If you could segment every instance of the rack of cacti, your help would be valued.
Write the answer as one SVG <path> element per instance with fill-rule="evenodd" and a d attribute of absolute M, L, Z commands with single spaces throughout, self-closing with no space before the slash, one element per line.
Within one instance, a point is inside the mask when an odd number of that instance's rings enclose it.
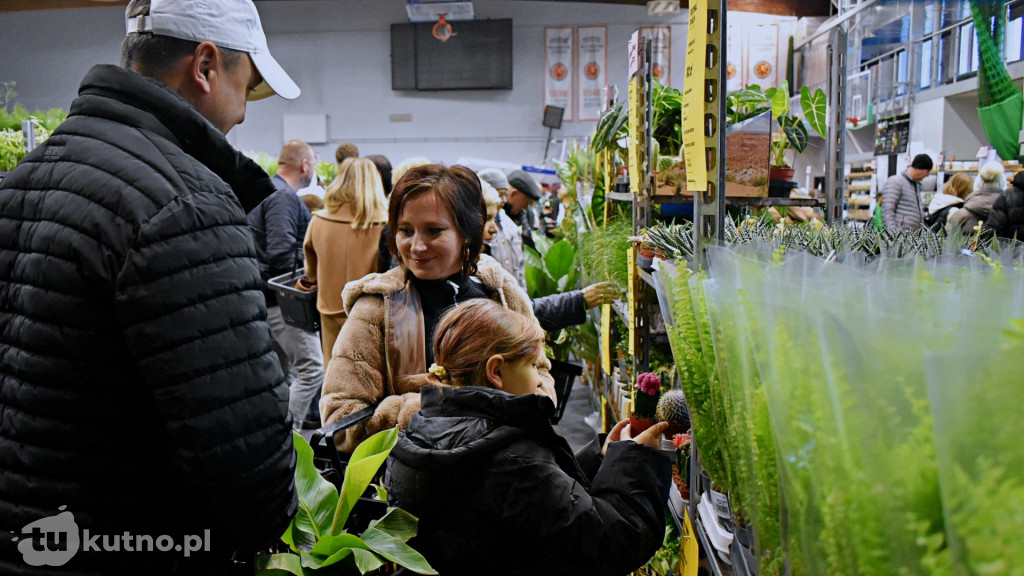
<path fill-rule="evenodd" d="M 710 249 L 706 268 L 692 261 L 692 230 L 688 224 L 648 229 L 649 242 L 661 256 L 654 277 L 659 295 L 670 309 L 666 317 L 677 368 L 689 406 L 695 445 L 712 484 L 729 495 L 737 525 L 753 527 L 760 575 L 801 575 L 946 574 L 1019 574 L 1024 562 L 1018 543 L 1024 535 L 1024 453 L 1015 424 L 1024 389 L 1019 383 L 1024 363 L 1024 251 L 1019 244 L 1003 245 L 980 235 L 968 237 L 850 227 L 780 226 L 752 219 L 739 224 L 727 221 L 725 246 Z"/>

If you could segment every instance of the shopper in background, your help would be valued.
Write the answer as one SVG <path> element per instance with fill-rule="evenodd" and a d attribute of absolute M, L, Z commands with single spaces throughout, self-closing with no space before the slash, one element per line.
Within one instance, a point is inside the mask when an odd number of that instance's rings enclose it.
<path fill-rule="evenodd" d="M 346 319 L 341 293 L 346 284 L 378 270 L 378 242 L 387 220 L 387 205 L 379 170 L 369 158 L 349 158 L 344 161 L 339 175 L 328 188 L 325 199 L 326 209 L 314 213 L 304 239 L 305 275 L 318 284 L 317 305 L 321 318 L 322 359 L 326 364 L 330 359 L 334 344 Z"/>
<path fill-rule="evenodd" d="M 344 160 L 348 158 L 359 158 L 359 148 L 353 143 L 342 143 L 336 148 L 335 155 L 336 162 L 339 168 Z"/>
<path fill-rule="evenodd" d="M 905 230 L 913 230 L 921 227 L 923 223 L 923 212 L 920 195 L 920 181 L 926 177 L 931 171 L 933 164 L 931 157 L 926 154 L 918 154 L 913 159 L 910 166 L 903 173 L 892 176 L 885 182 L 882 191 L 884 195 L 883 212 L 883 222 L 886 228 L 897 228 Z"/>
<path fill-rule="evenodd" d="M 507 175 L 509 190 L 504 210 L 516 223 L 522 231 L 523 245 L 534 247 L 532 235 L 533 231 L 542 231 L 533 207 L 541 197 L 540 188 L 534 179 L 526 172 L 522 170 L 515 170 Z"/>
<path fill-rule="evenodd" d="M 433 164 L 429 158 L 422 156 L 413 156 L 405 159 L 396 166 L 392 172 L 392 180 L 395 185 L 407 171 L 413 168 L 430 164 Z"/>
<path fill-rule="evenodd" d="M 943 192 L 935 194 L 929 204 L 925 217 L 924 222 L 932 231 L 937 232 L 944 229 L 950 215 L 963 207 L 964 201 L 973 189 L 973 181 L 966 173 L 957 173 L 944 185 Z"/>
<path fill-rule="evenodd" d="M 509 190 L 509 184 L 504 172 L 496 168 L 487 168 L 479 171 L 478 176 L 482 182 L 486 182 L 495 189 L 499 196 L 501 201 L 496 207 L 496 213 L 493 219 L 496 230 L 488 241 L 491 256 L 497 260 L 502 267 L 516 278 L 522 288 L 526 291 L 525 274 L 525 258 L 523 250 L 523 231 L 507 213 L 504 208 Z"/>
<path fill-rule="evenodd" d="M 437 571 L 445 576 L 478 575 L 565 574 L 620 576 L 643 566 L 664 542 L 666 503 L 671 482 L 671 462 L 659 449 L 666 423 L 656 424 L 631 441 L 622 421 L 613 428 L 604 446 L 595 440 L 575 457 L 566 441 L 548 423 L 555 407 L 549 399 L 534 393 L 541 380 L 538 368 L 545 366 L 544 333 L 529 319 L 488 300 L 473 300 L 457 305 L 440 320 L 433 345 L 436 362 L 419 380 L 423 407 L 413 418 L 390 455 L 388 481 L 389 504 L 410 512 L 420 519 L 416 547 Z"/>
<path fill-rule="evenodd" d="M 1015 239 L 1024 241 L 1024 171 L 1020 171 L 1013 177 L 1011 186 L 1005 190 L 992 206 L 986 226 L 994 231 L 997 236 L 1004 239 Z"/>
<path fill-rule="evenodd" d="M 393 187 L 392 172 L 392 166 L 388 158 L 383 155 L 377 154 L 367 156 L 375 165 L 379 172 L 385 197 L 390 196 Z"/>
<path fill-rule="evenodd" d="M 884 195 L 880 191 L 876 197 L 874 210 L 872 216 L 872 229 L 875 231 L 880 231 L 884 229 L 883 214 Z"/>
<path fill-rule="evenodd" d="M 1006 188 L 1007 182 L 1002 162 L 990 161 L 981 166 L 978 175 L 974 181 L 974 189 L 965 200 L 963 208 L 950 215 L 945 228 L 949 234 L 958 229 L 965 235 L 974 235 L 978 224 L 988 220 L 990 210 Z"/>
<path fill-rule="evenodd" d="M 479 180 L 470 169 L 458 165 L 448 168 L 435 163 L 410 169 L 398 180 L 389 202 L 388 246 L 399 265 L 383 274 L 371 274 L 346 286 L 342 296 L 348 319 L 341 330 L 329 364 L 320 406 L 324 425 L 366 407 L 375 406 L 375 415 L 368 422 L 348 429 L 338 448 L 348 452 L 369 435 L 397 425 L 404 426 L 419 407 L 419 388 L 402 385 L 406 376 L 423 373 L 433 360 L 432 337 L 439 318 L 451 305 L 473 298 L 490 298 L 535 322 L 528 298 L 512 277 L 491 258 L 481 253 L 485 211 Z M 549 378 L 543 391 L 554 398 L 553 382 Z"/>
<path fill-rule="evenodd" d="M 247 216 L 252 233 L 262 277 L 265 283 L 263 289 L 267 305 L 267 320 L 275 340 L 286 356 L 286 373 L 289 384 L 289 408 L 296 428 L 301 428 L 306 418 L 311 401 L 321 391 L 323 379 L 323 357 L 318 334 L 286 323 L 276 296 L 268 282 L 271 278 L 292 272 L 303 267 L 302 243 L 311 219 L 310 213 L 304 202 L 296 195 L 296 190 L 307 186 L 314 177 L 315 154 L 309 144 L 292 139 L 283 146 L 279 155 L 277 175 L 272 179 L 277 189 Z"/>
<path fill-rule="evenodd" d="M 136 1 L 127 5 L 121 66 L 97 65 L 86 74 L 67 121 L 5 177 L 0 188 L 0 298 L 0 423 L 0 574 L 223 574 L 231 570 L 231 550 L 243 557 L 278 540 L 295 511 L 294 456 L 283 375 L 273 349 L 252 241 L 244 214 L 275 190 L 272 182 L 258 165 L 233 148 L 224 135 L 245 117 L 246 101 L 275 94 L 294 99 L 300 90 L 270 55 L 257 11 L 251 0 L 221 0 L 198 12 L 187 2 Z M 115 541 L 120 534 L 183 537 L 208 534 L 209 549 L 184 554 L 126 547 L 120 552 L 76 547 L 62 558 L 56 542 L 37 533 L 67 530 L 76 543 L 80 531 Z M 50 569 L 38 563 L 60 559 L 62 566 Z"/>

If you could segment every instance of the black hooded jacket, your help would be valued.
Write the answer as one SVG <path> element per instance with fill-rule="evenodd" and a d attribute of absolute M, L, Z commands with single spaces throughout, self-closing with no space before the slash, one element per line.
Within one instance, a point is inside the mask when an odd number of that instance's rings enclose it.
<path fill-rule="evenodd" d="M 554 407 L 549 399 L 536 395 L 513 396 L 497 389 L 477 387 L 445 388 L 423 387 L 422 406 L 393 450 L 389 464 L 389 503 L 420 517 L 418 535 L 412 543 L 443 576 L 486 574 L 490 576 L 556 574 L 563 576 L 622 576 L 643 565 L 661 545 L 664 537 L 666 503 L 671 482 L 671 461 L 657 450 L 632 442 L 614 442 L 592 479 L 578 463 L 565 440 L 547 423 Z"/>
<path fill-rule="evenodd" d="M 1012 185 L 1000 195 L 993 205 L 988 216 L 986 227 L 991 228 L 1000 238 L 1009 239 L 1015 238 L 1024 241 L 1024 173 L 1018 173 L 1013 180 Z"/>
<path fill-rule="evenodd" d="M 59 569 L 28 566 L 18 545 L 42 546 L 22 529 L 33 522 L 68 511 L 83 536 L 78 552 L 58 570 L 60 574 L 126 574 L 205 573 L 194 563 L 219 562 L 235 549 L 247 554 L 280 537 L 295 509 L 294 452 L 287 407 L 288 391 L 270 337 L 255 250 L 245 214 L 275 189 L 263 170 L 235 150 L 215 127 L 166 85 L 115 66 L 100 65 L 86 75 L 67 121 L 1 182 L 0 197 L 0 575 L 50 575 Z M 180 546 L 187 535 L 202 536 L 208 529 L 210 553 L 185 558 L 181 552 L 128 552 L 139 536 L 169 536 Z M 113 552 L 87 548 L 85 529 L 92 535 L 131 536 Z"/>

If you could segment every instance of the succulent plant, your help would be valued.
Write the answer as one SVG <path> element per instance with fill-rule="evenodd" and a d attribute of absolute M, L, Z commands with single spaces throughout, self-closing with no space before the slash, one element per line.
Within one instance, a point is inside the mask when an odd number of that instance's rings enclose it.
<path fill-rule="evenodd" d="M 659 400 L 656 411 L 657 420 L 665 421 L 681 425 L 688 429 L 690 426 L 690 419 L 687 402 L 682 390 L 674 389 L 664 393 Z"/>

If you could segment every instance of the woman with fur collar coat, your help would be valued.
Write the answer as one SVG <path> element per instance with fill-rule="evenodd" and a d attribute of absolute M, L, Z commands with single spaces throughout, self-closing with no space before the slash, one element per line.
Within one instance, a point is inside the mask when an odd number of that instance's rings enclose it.
<path fill-rule="evenodd" d="M 443 313 L 455 304 L 473 298 L 488 298 L 533 319 L 529 299 L 516 282 L 494 259 L 480 253 L 486 211 L 476 174 L 461 166 L 445 167 L 435 164 L 410 169 L 396 184 L 389 203 L 388 248 L 400 264 L 386 273 L 369 275 L 346 285 L 342 297 L 348 318 L 335 344 L 327 371 L 320 406 L 324 426 L 366 407 L 376 406 L 373 418 L 349 429 L 338 440 L 338 449 L 349 453 L 367 436 L 395 426 L 404 427 L 420 406 L 419 383 L 407 377 L 424 373 L 433 360 L 431 346 L 434 329 Z M 552 380 L 547 374 L 541 392 L 555 399 Z"/>

